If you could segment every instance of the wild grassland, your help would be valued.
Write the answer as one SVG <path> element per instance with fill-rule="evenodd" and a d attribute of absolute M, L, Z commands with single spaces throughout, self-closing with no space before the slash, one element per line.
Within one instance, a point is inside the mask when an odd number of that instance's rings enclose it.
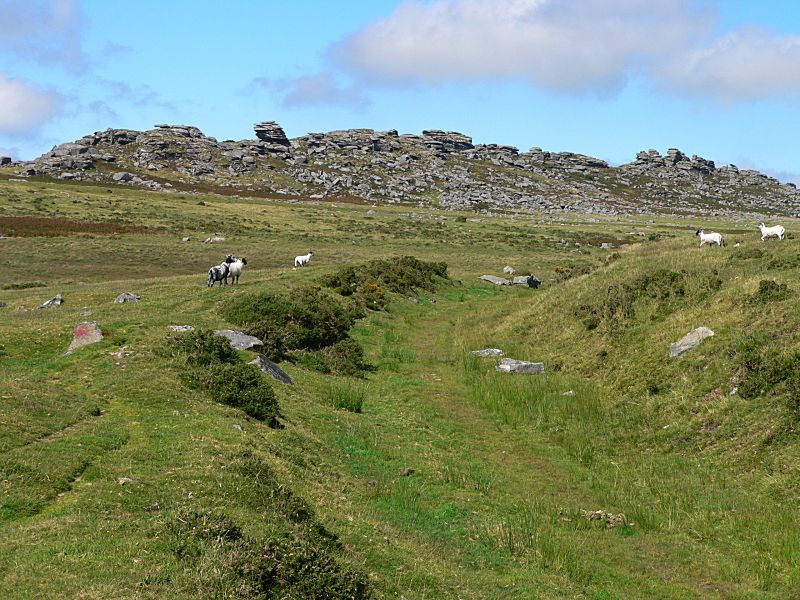
<path fill-rule="evenodd" d="M 380 207 L 370 216 L 361 205 L 299 204 L 198 195 L 159 194 L 104 187 L 1 181 L 0 215 L 119 223 L 150 229 L 116 233 L 77 231 L 58 237 L 11 237 L 0 240 L 4 308 L 0 308 L 0 597 L 181 598 L 209 597 L 599 598 L 792 598 L 800 594 L 800 531 L 796 509 L 800 479 L 794 360 L 800 349 L 800 312 L 793 290 L 800 289 L 796 239 L 761 244 L 756 227 L 734 222 L 708 224 L 727 232 L 728 248 L 697 248 L 692 223 L 624 219 L 595 222 L 578 216 L 493 219 L 428 211 L 421 220 L 407 207 Z M 297 385 L 271 382 L 283 428 L 275 428 L 213 398 L 201 387 L 186 386 L 164 349 L 170 342 L 167 326 L 231 327 L 226 307 L 249 296 L 297 294 L 352 265 L 404 254 L 447 263 L 451 282 L 411 294 L 386 291 L 388 302 L 355 322 L 349 332 L 372 368 L 360 377 L 329 376 L 290 362 L 281 363 Z M 497 374 L 494 359 L 472 359 L 469 350 L 502 347 L 508 356 L 546 362 L 544 377 Z M 249 258 L 240 286 L 205 289 L 205 270 L 230 252 Z M 477 274 L 499 273 L 506 263 L 543 279 L 540 290 L 496 288 L 476 281 Z M 65 357 L 73 326 L 87 318 L 99 321 L 106 338 Z M 717 333 L 681 359 L 667 359 L 668 344 L 701 324 Z M 581 512 L 598 509 L 625 514 L 627 524 L 609 529 Z M 316 251 L 313 266 L 292 272 L 291 258 L 311 247 Z M 57 309 L 31 310 L 58 291 L 67 302 Z M 114 305 L 116 294 L 130 290 L 143 296 L 139 303 Z M 228 238 L 223 245 L 201 243 L 216 231 Z M 605 252 L 599 243 L 633 244 Z"/>

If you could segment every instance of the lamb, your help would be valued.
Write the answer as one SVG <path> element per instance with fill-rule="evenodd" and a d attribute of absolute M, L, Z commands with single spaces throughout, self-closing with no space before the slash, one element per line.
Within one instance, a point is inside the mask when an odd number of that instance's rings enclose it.
<path fill-rule="evenodd" d="M 311 257 L 315 254 L 312 249 L 308 254 L 296 256 L 294 260 L 294 266 L 296 269 L 299 265 L 301 267 L 303 266 L 307 266 Z"/>
<path fill-rule="evenodd" d="M 211 267 L 208 272 L 208 276 L 207 287 L 213 287 L 215 283 L 219 281 L 223 285 L 227 286 L 228 282 L 228 278 L 230 271 L 230 264 L 236 261 L 236 258 L 232 255 L 227 255 L 225 261 L 218 265 Z"/>
<path fill-rule="evenodd" d="M 763 222 L 758 225 L 761 232 L 761 241 L 763 241 L 767 238 L 772 237 L 776 237 L 780 240 L 783 240 L 785 235 L 785 228 L 781 225 L 775 225 L 767 228 Z"/>
<path fill-rule="evenodd" d="M 232 279 L 231 284 L 237 284 L 244 267 L 247 263 L 247 260 L 244 258 L 238 258 L 233 262 L 228 265 L 229 269 L 229 273 Z"/>
<path fill-rule="evenodd" d="M 714 232 L 704 233 L 703 229 L 696 231 L 696 235 L 698 235 L 700 239 L 700 248 L 704 243 L 708 243 L 710 245 L 715 243 L 719 246 L 724 245 L 723 237 L 720 233 Z"/>

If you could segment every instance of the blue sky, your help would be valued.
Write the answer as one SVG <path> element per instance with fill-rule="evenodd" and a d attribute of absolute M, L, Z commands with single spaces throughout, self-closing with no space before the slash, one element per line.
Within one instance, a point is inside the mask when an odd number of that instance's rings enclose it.
<path fill-rule="evenodd" d="M 616 164 L 631 161 L 641 149 L 677 147 L 687 153 L 765 171 L 785 181 L 800 181 L 800 3 L 788 1 L 634 0 L 370 0 L 356 1 L 276 0 L 0 0 L 0 153 L 30 159 L 58 144 L 107 127 L 148 129 L 157 123 L 191 124 L 220 139 L 253 138 L 252 123 L 276 119 L 291 137 L 315 131 L 360 127 L 415 133 L 428 128 L 462 131 L 479 143 L 499 143 L 589 154 Z"/>

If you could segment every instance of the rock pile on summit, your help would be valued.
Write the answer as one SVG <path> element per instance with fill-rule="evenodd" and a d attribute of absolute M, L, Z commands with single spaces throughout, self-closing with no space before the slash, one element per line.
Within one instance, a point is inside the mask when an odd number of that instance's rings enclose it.
<path fill-rule="evenodd" d="M 535 146 L 523 153 L 516 147 L 499 144 L 477 144 L 465 133 L 428 129 L 418 134 L 401 134 L 396 130 L 355 129 L 310 133 L 290 140 L 280 125 L 272 120 L 254 124 L 256 139 L 218 141 L 192 126 L 160 124 L 148 131 L 108 129 L 56 147 L 34 161 L 12 163 L 1 168 L 22 176 L 45 175 L 58 179 L 88 181 L 166 191 L 202 189 L 231 194 L 315 200 L 356 198 L 374 205 L 402 203 L 483 212 L 500 211 L 518 213 L 529 211 L 556 213 L 567 211 L 606 214 L 748 214 L 763 213 L 800 214 L 800 194 L 793 184 L 783 184 L 763 174 L 729 165 L 718 167 L 713 161 L 672 148 L 663 156 L 656 150 L 641 151 L 632 162 L 616 167 L 594 157 L 568 152 L 549 152 Z"/>

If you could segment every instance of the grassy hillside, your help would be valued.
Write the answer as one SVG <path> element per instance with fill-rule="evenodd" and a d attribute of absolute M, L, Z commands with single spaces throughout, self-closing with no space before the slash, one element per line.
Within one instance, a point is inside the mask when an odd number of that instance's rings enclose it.
<path fill-rule="evenodd" d="M 212 196 L 147 193 L 99 186 L 2 181 L 0 193 L 0 265 L 2 269 L 0 325 L 0 597 L 289 598 L 791 598 L 800 594 L 799 457 L 800 265 L 796 238 L 761 243 L 752 223 L 701 223 L 726 233 L 727 247 L 698 249 L 692 222 L 572 217 L 503 219 L 401 207 L 283 203 Z M 214 388 L 194 385 L 168 325 L 232 328 L 230 303 L 264 293 L 302 298 L 342 267 L 400 255 L 447 263 L 450 280 L 431 290 L 387 294 L 384 310 L 365 309 L 349 333 L 371 367 L 357 376 L 325 375 L 291 351 L 281 365 L 296 385 L 267 380 L 278 400 L 280 427 L 215 401 Z M 473 359 L 469 350 L 498 347 L 511 357 L 545 362 L 542 377 L 495 373 L 496 359 Z M 206 289 L 205 270 L 232 252 L 249 260 L 239 286 Z M 543 279 L 541 289 L 499 288 L 477 281 L 478 274 L 500 274 L 506 263 Z M 102 326 L 104 340 L 63 357 L 75 325 L 89 318 Z M 668 345 L 699 325 L 717 333 L 680 359 L 668 359 Z M 292 258 L 313 248 L 311 267 L 292 271 Z M 324 287 L 318 293 L 347 307 L 357 300 Z M 59 291 L 66 301 L 60 308 L 34 309 Z M 113 304 L 125 290 L 141 295 L 139 303 Z M 231 364 L 243 364 L 251 353 L 225 355 Z M 228 238 L 222 245 L 201 242 L 217 232 Z"/>

